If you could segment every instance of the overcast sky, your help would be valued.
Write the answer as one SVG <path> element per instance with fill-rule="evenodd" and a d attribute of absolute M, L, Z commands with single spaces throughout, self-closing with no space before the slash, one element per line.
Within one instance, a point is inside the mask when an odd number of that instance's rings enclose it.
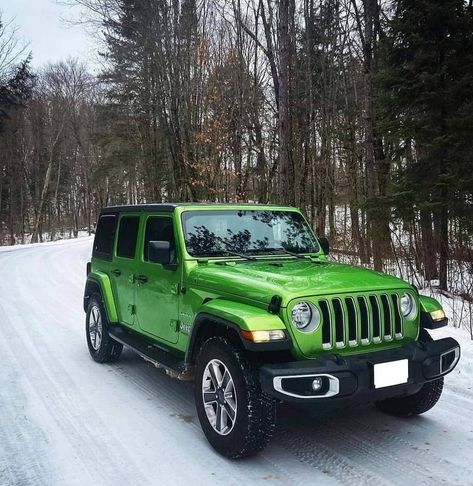
<path fill-rule="evenodd" d="M 0 0 L 0 9 L 3 21 L 13 20 L 18 29 L 18 36 L 24 41 L 28 42 L 33 55 L 33 66 L 37 68 L 50 62 L 56 62 L 71 57 L 77 57 L 84 61 L 93 61 L 93 45 L 83 27 L 75 25 L 71 26 L 63 22 L 60 18 L 77 18 L 79 12 L 75 9 L 59 4 L 54 0 Z"/>

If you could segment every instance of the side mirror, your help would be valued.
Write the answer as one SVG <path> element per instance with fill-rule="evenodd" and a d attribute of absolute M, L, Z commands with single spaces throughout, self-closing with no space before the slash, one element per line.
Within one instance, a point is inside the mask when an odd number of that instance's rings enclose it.
<path fill-rule="evenodd" d="M 170 241 L 150 241 L 148 248 L 148 260 L 153 263 L 159 263 L 163 265 L 169 265 L 171 257 L 170 245 Z"/>
<path fill-rule="evenodd" d="M 323 251 L 325 255 L 328 255 L 330 250 L 330 247 L 328 239 L 325 237 L 319 237 L 318 240 Z"/>

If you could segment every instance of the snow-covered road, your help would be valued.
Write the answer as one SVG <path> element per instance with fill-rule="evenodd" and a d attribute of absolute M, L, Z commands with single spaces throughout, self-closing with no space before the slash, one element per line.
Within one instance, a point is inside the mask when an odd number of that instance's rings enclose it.
<path fill-rule="evenodd" d="M 90 359 L 85 342 L 82 303 L 85 268 L 91 249 L 91 238 L 79 240 L 0 251 L 0 485 L 46 485 L 141 485 L 273 484 L 428 485 L 451 484 L 473 485 L 473 346 L 459 330 L 446 330 L 462 339 L 464 360 L 446 382 L 446 389 L 437 407 L 423 417 L 403 420 L 384 415 L 370 406 L 323 412 L 280 406 L 276 434 L 270 446 L 256 458 L 235 462 L 223 459 L 210 448 L 201 431 L 194 408 L 191 384 L 174 381 L 127 350 L 120 363 L 101 366 Z M 444 329 L 433 337 L 446 334 Z"/>

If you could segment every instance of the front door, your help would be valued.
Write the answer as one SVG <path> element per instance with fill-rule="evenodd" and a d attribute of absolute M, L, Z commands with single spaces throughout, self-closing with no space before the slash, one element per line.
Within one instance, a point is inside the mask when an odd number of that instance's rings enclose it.
<path fill-rule="evenodd" d="M 140 278 L 136 286 L 136 310 L 138 325 L 146 333 L 170 343 L 176 343 L 178 339 L 178 300 L 179 286 L 181 274 L 174 234 L 173 219 L 168 216 L 153 215 L 146 218 L 145 227 L 139 254 L 137 268 Z M 175 265 L 170 265 L 165 268 L 162 264 L 148 262 L 148 247 L 150 241 L 169 241 L 172 255 L 171 262 Z"/>
<path fill-rule="evenodd" d="M 119 320 L 122 323 L 130 326 L 134 326 L 135 314 L 135 291 L 136 287 L 134 280 L 140 217 L 139 214 L 125 213 L 120 216 L 114 254 L 110 271 L 110 276 L 115 299 Z"/>

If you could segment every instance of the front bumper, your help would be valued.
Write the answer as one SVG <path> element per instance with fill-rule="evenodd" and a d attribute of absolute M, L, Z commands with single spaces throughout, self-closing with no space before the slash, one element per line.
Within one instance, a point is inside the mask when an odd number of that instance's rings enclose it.
<path fill-rule="evenodd" d="M 347 398 L 355 398 L 361 401 L 374 401 L 396 396 L 410 395 L 419 390 L 424 383 L 446 375 L 454 369 L 460 357 L 460 346 L 455 339 L 449 337 L 440 340 L 425 342 L 411 342 L 399 348 L 351 356 L 325 355 L 319 358 L 303 361 L 267 364 L 260 367 L 260 380 L 263 391 L 280 400 L 291 402 L 312 402 L 317 399 L 332 400 Z M 395 385 L 375 388 L 374 381 L 374 366 L 378 364 L 408 359 L 408 377 L 407 382 Z M 315 378 L 323 385 L 316 393 L 311 386 Z"/>

